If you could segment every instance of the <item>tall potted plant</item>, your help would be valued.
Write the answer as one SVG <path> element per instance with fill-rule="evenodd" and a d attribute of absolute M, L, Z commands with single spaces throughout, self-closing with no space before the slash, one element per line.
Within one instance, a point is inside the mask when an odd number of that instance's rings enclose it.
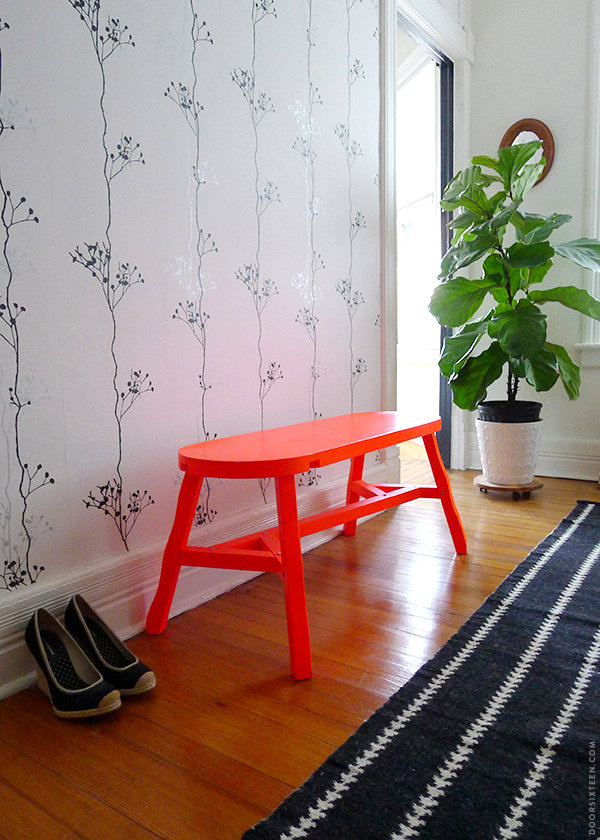
<path fill-rule="evenodd" d="M 554 232 L 571 219 L 570 215 L 555 213 L 545 216 L 525 212 L 522 206 L 526 194 L 537 183 L 545 161 L 531 162 L 542 143 L 536 141 L 499 149 L 497 158 L 482 156 L 473 158 L 471 166 L 459 172 L 446 187 L 441 203 L 443 210 L 456 211 L 449 227 L 453 232 L 452 242 L 441 263 L 440 283 L 433 292 L 429 308 L 440 324 L 455 331 L 445 339 L 438 365 L 443 375 L 448 378 L 455 404 L 463 409 L 480 411 L 476 421 L 485 479 L 496 485 L 527 484 L 534 476 L 535 464 L 518 468 L 514 476 L 507 473 L 508 455 L 518 453 L 517 434 L 524 425 L 529 441 L 520 448 L 527 454 L 539 447 L 540 403 L 516 399 L 521 380 L 527 381 L 538 392 L 547 391 L 560 381 L 571 401 L 579 396 L 580 372 L 564 347 L 547 340 L 547 316 L 541 306 L 555 302 L 600 321 L 600 302 L 583 289 L 562 285 L 549 287 L 546 279 L 557 255 L 589 270 L 600 270 L 600 241 L 582 238 L 557 245 L 549 241 Z M 506 400 L 485 401 L 490 384 L 506 376 Z M 495 467 L 482 449 L 488 437 L 502 456 L 504 436 L 511 442 Z M 465 277 L 462 271 L 476 263 L 478 268 Z M 533 436 L 531 424 L 537 424 Z"/>

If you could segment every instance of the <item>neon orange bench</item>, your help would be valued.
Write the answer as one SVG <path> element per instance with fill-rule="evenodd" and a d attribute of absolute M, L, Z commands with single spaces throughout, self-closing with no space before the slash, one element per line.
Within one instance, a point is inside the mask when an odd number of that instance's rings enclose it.
<path fill-rule="evenodd" d="M 466 554 L 466 539 L 434 434 L 442 427 L 440 418 L 406 427 L 396 412 L 368 412 L 323 419 L 189 445 L 179 450 L 179 467 L 185 473 L 179 495 L 174 522 L 164 553 L 159 584 L 147 616 L 147 633 L 160 634 L 165 628 L 181 566 L 192 566 L 274 572 L 283 578 L 292 675 L 297 679 L 309 678 L 312 673 L 310 642 L 300 538 L 342 524 L 344 535 L 355 535 L 357 519 L 418 498 L 437 498 L 441 500 L 456 552 Z M 279 525 L 265 531 L 209 547 L 188 546 L 188 540 L 203 480 L 209 478 L 274 478 Z M 374 485 L 365 482 L 362 477 L 365 454 L 422 436 L 435 484 L 430 486 Z M 350 458 L 350 471 L 345 505 L 298 520 L 295 476 L 312 468 L 319 468 Z"/>

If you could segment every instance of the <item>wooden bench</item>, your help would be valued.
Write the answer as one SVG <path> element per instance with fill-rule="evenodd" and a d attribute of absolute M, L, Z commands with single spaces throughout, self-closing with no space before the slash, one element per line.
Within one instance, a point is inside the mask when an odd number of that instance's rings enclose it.
<path fill-rule="evenodd" d="M 292 675 L 297 679 L 309 678 L 312 673 L 310 642 L 300 538 L 341 524 L 345 535 L 355 535 L 357 519 L 418 498 L 436 498 L 441 500 L 456 552 L 466 554 L 466 538 L 434 435 L 442 426 L 439 418 L 406 427 L 396 412 L 368 412 L 318 420 L 189 445 L 179 450 L 179 467 L 184 473 L 172 529 L 164 553 L 158 588 L 148 613 L 146 627 L 148 633 L 159 635 L 165 628 L 181 566 L 192 566 L 274 572 L 283 579 Z M 274 478 L 279 526 L 231 541 L 207 547 L 189 546 L 188 541 L 204 477 L 245 479 Z M 368 453 L 419 437 L 423 439 L 434 480 L 434 485 L 372 485 L 363 480 L 364 457 Z M 319 468 L 350 458 L 350 469 L 345 504 L 302 519 L 298 519 L 295 476 L 314 468 Z"/>

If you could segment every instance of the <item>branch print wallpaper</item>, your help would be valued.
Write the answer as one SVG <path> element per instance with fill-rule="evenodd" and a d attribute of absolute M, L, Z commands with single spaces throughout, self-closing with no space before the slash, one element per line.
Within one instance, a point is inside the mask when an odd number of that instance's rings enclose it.
<path fill-rule="evenodd" d="M 128 541 L 129 535 L 142 511 L 154 502 L 147 490 L 132 490 L 125 495 L 123 483 L 124 431 L 123 422 L 126 414 L 142 394 L 154 390 L 148 374 L 132 368 L 125 386 L 119 383 L 122 377 L 119 366 L 117 324 L 117 308 L 133 287 L 145 281 L 136 267 L 127 262 L 116 262 L 113 256 L 114 217 L 113 180 L 133 163 L 145 163 L 138 143 L 134 144 L 130 136 L 123 134 L 112 152 L 108 144 L 109 128 L 107 118 L 107 75 L 105 69 L 108 59 L 123 46 L 136 46 L 126 26 L 117 18 L 109 18 L 103 28 L 100 16 L 100 0 L 69 0 L 89 33 L 100 76 L 99 110 L 101 115 L 102 171 L 105 188 L 106 220 L 103 240 L 75 247 L 70 253 L 74 263 L 80 264 L 100 287 L 109 316 L 108 344 L 112 366 L 111 372 L 113 412 L 116 435 L 116 462 L 113 474 L 107 481 L 88 493 L 84 501 L 86 508 L 95 508 L 113 520 L 125 548 L 129 548 Z"/>
<path fill-rule="evenodd" d="M 232 79 L 239 88 L 247 104 L 250 119 L 252 142 L 252 167 L 254 171 L 254 181 L 253 212 L 256 229 L 254 260 L 236 270 L 236 276 L 250 294 L 256 317 L 257 326 L 258 388 L 258 400 L 260 408 L 260 430 L 264 429 L 265 405 L 267 396 L 275 382 L 284 377 L 279 362 L 265 360 L 263 354 L 263 334 L 266 328 L 264 313 L 271 299 L 278 294 L 278 287 L 270 277 L 264 276 L 264 270 L 261 265 L 262 247 L 262 217 L 271 205 L 280 202 L 278 188 L 271 180 L 261 181 L 262 175 L 259 159 L 261 146 L 259 128 L 267 115 L 275 113 L 274 105 L 270 96 L 258 86 L 256 74 L 257 56 L 257 35 L 262 21 L 278 17 L 273 0 L 255 0 L 251 4 L 251 23 L 252 55 L 249 69 L 238 68 L 232 72 Z M 270 479 L 259 479 L 258 482 L 265 502 Z"/>
<path fill-rule="evenodd" d="M 199 352 L 197 381 L 199 404 L 199 424 L 197 440 L 201 441 L 216 437 L 216 433 L 209 432 L 207 426 L 207 394 L 210 388 L 206 375 L 208 353 L 207 342 L 207 323 L 210 316 L 204 309 L 205 286 L 204 279 L 204 264 L 209 254 L 219 251 L 211 235 L 200 225 L 203 209 L 201 202 L 201 188 L 207 182 L 201 158 L 202 141 L 200 116 L 204 108 L 197 99 L 199 86 L 199 45 L 213 43 L 205 21 L 200 21 L 194 0 L 189 0 L 190 22 L 189 42 L 191 83 L 171 82 L 164 94 L 177 105 L 193 137 L 191 176 L 193 200 L 191 207 L 191 214 L 194 236 L 193 261 L 189 263 L 190 271 L 185 303 L 179 302 L 172 317 L 187 326 L 193 338 L 195 349 Z M 211 479 L 205 479 L 193 524 L 200 525 L 213 521 L 217 513 L 211 506 Z"/>
<path fill-rule="evenodd" d="M 0 180 L 2 255 L 0 262 L 0 440 L 2 556 L 0 604 L 41 586 L 47 592 L 91 568 L 123 567 L 164 545 L 172 521 L 179 484 L 177 448 L 195 441 L 380 406 L 378 125 L 378 8 L 376 0 L 109 0 L 20 0 L 1 21 Z M 209 481 L 203 491 L 195 521 L 197 537 L 243 510 L 264 509 L 275 500 L 270 483 Z M 312 494 L 323 477 L 315 473 L 298 477 L 301 493 Z"/>
<path fill-rule="evenodd" d="M 32 514 L 33 494 L 54 480 L 41 464 L 31 467 L 27 459 L 27 445 L 24 439 L 27 413 L 32 404 L 31 384 L 26 381 L 23 373 L 25 349 L 22 344 L 22 327 L 27 308 L 21 302 L 19 284 L 22 266 L 14 256 L 15 227 L 27 223 L 39 223 L 39 219 L 27 203 L 27 199 L 5 181 L 3 162 L 0 159 L 0 177 L 3 287 L 0 308 L 0 335 L 6 358 L 3 362 L 0 377 L 1 424 L 5 443 L 3 450 L 6 456 L 0 517 L 2 537 L 2 567 L 0 571 L 0 589 L 9 591 L 35 582 L 46 567 L 32 562 L 33 537 L 42 535 L 44 519 L 42 514 Z M 0 115 L 0 142 L 5 143 L 9 136 L 16 140 L 10 112 Z M 8 22 L 0 19 L 0 34 L 11 27 Z"/>

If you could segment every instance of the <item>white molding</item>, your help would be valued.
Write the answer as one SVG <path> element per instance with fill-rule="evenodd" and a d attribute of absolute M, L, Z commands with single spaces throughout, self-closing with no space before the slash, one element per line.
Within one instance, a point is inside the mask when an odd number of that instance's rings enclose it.
<path fill-rule="evenodd" d="M 395 72 L 396 91 L 405 84 L 426 65 L 431 61 L 428 55 L 420 48 L 415 43 L 415 50 L 396 67 Z"/>
<path fill-rule="evenodd" d="M 596 439 L 566 438 L 547 438 L 543 437 L 537 461 L 536 475 L 541 477 L 545 476 L 593 481 L 597 482 L 600 472 L 600 440 Z M 466 450 L 465 457 L 468 469 L 482 469 L 477 444 L 475 430 L 471 429 L 467 433 Z"/>
<path fill-rule="evenodd" d="M 474 40 L 472 34 L 451 17 L 436 0 L 396 0 L 396 6 L 399 12 L 414 25 L 423 32 L 427 39 L 445 54 L 449 58 L 454 62 L 467 58 L 472 64 L 474 56 Z"/>
<path fill-rule="evenodd" d="M 396 186 L 395 157 L 396 135 L 395 131 L 396 117 L 396 19 L 395 0 L 383 0 L 380 4 L 380 216 L 381 326 L 381 407 L 385 410 L 395 410 L 397 406 L 397 287 Z"/>
<path fill-rule="evenodd" d="M 34 681 L 33 661 L 24 643 L 23 632 L 30 617 L 37 608 L 42 607 L 61 617 L 71 595 L 78 591 L 94 606 L 123 640 L 143 631 L 147 612 L 157 587 L 164 543 L 130 555 L 112 558 L 103 563 L 90 564 L 47 582 L 39 582 L 14 599 L 6 592 L 4 603 L 0 601 L 0 699 L 23 689 Z M 206 602 L 256 576 L 254 572 L 187 567 L 182 569 L 170 613 L 171 617 Z M 274 501 L 267 505 L 223 517 L 197 531 L 193 543 L 214 544 L 269 528 L 277 523 L 276 505 Z M 298 510 L 301 517 L 308 516 L 326 508 L 344 503 L 347 477 L 339 476 L 315 488 L 298 493 Z M 397 446 L 381 452 L 379 462 L 365 470 L 365 476 L 373 482 L 397 483 L 400 470 Z M 335 528 L 302 539 L 303 552 L 309 550 L 339 534 L 340 528 Z"/>
<path fill-rule="evenodd" d="M 598 237 L 600 230 L 600 0 L 592 0 L 590 14 L 589 72 L 587 142 L 588 140 L 588 170 L 586 179 L 587 189 L 587 225 L 590 237 Z M 589 360 L 596 356 L 589 366 L 598 366 L 600 359 L 600 350 L 593 355 L 590 351 L 591 345 L 600 345 L 600 322 L 586 317 L 583 321 L 583 343 L 576 347 L 585 351 L 582 358 L 582 365 L 588 366 L 583 359 Z M 600 298 L 600 273 L 585 271 L 585 287 L 596 298 Z"/>
<path fill-rule="evenodd" d="M 579 355 L 578 364 L 584 368 L 596 368 L 600 367 L 600 343 L 597 341 L 593 341 L 574 344 L 575 348 Z M 591 319 L 586 319 L 592 322 L 598 334 L 600 323 Z M 593 289 L 589 289 L 590 293 L 596 295 Z"/>
<path fill-rule="evenodd" d="M 467 446 L 467 440 L 469 424 L 469 414 L 452 403 L 452 418 L 451 422 L 452 426 L 450 463 L 452 468 L 461 470 L 468 469 Z"/>
<path fill-rule="evenodd" d="M 454 173 L 468 166 L 471 156 L 471 140 L 470 136 L 471 114 L 471 61 L 467 56 L 454 60 Z M 467 469 L 466 452 L 467 448 L 466 435 L 469 427 L 468 422 L 470 415 L 453 404 L 452 408 L 451 467 L 458 469 Z M 473 39 L 470 37 L 471 49 Z"/>
<path fill-rule="evenodd" d="M 466 58 L 454 62 L 454 173 L 468 166 L 471 157 L 470 138 L 471 108 L 471 62 Z M 468 430 L 468 419 L 470 415 L 453 404 L 452 409 L 452 429 L 450 462 L 453 469 L 467 469 L 466 453 L 467 449 L 466 437 Z"/>

